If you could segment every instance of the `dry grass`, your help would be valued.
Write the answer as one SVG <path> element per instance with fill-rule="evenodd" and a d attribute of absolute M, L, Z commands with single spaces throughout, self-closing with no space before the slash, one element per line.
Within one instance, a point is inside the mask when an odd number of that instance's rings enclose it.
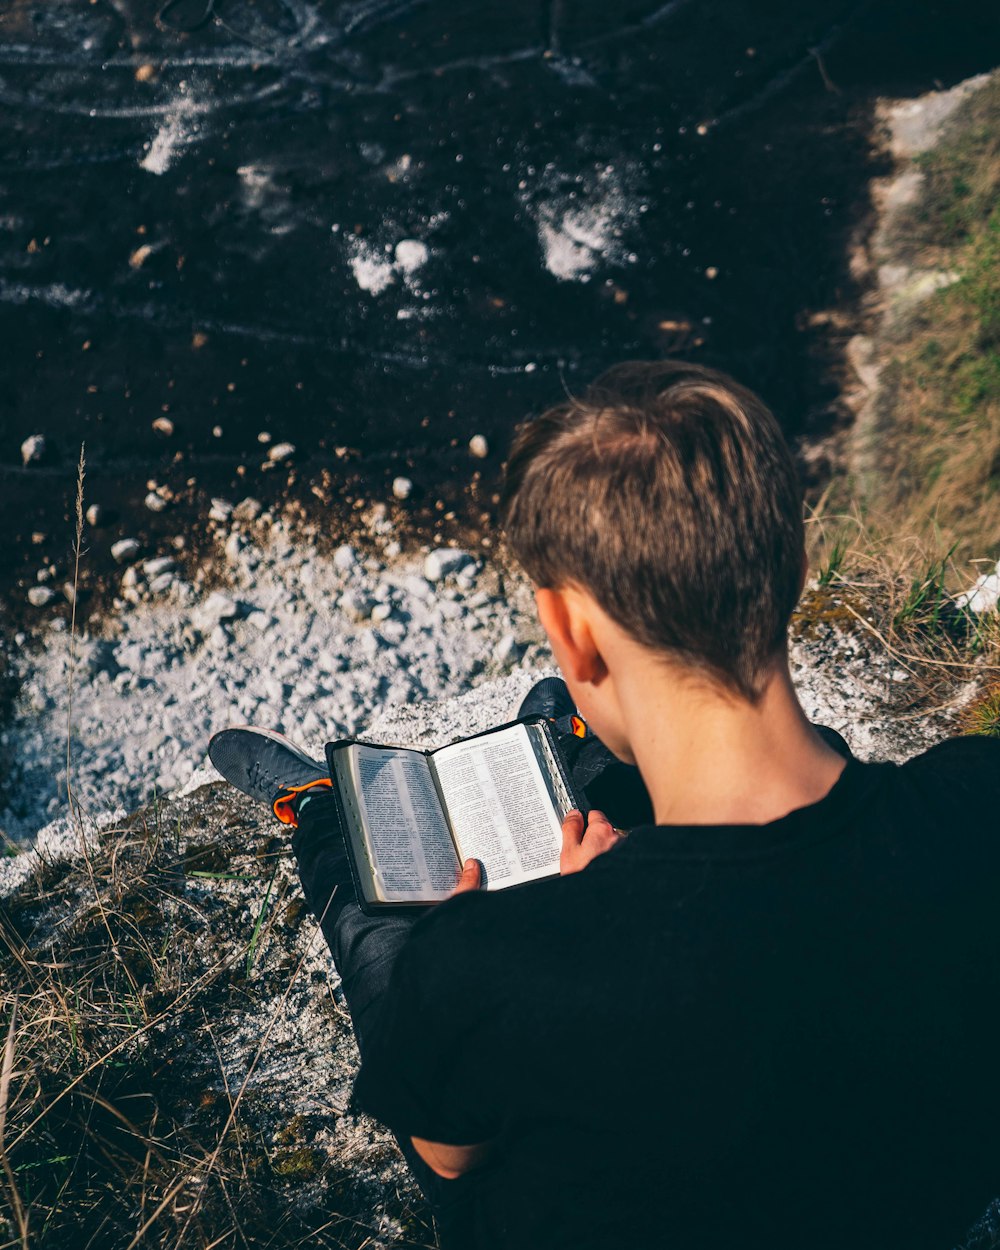
<path fill-rule="evenodd" d="M 203 1250 L 245 1247 L 340 1247 L 357 1250 L 377 1244 L 382 1213 L 398 1231 L 393 1246 L 434 1245 L 433 1234 L 405 1182 L 392 1189 L 402 1175 L 395 1151 L 377 1134 L 353 1168 L 329 1150 L 329 1133 L 340 1117 L 289 1113 L 290 1090 L 257 1085 L 251 1079 L 279 1021 L 308 994 L 324 997 L 302 972 L 317 932 L 292 894 L 288 851 L 266 832 L 232 819 L 232 800 L 222 795 L 186 810 L 184 837 L 162 822 L 173 809 L 151 809 L 122 828 L 104 833 L 84 863 L 48 865 L 0 911 L 0 1249 Z M 251 1039 L 233 1069 L 232 1036 L 247 1020 Z M 338 1008 L 331 998 L 329 1045 L 334 1045 Z M 268 881 L 280 883 L 266 901 Z"/>
<path fill-rule="evenodd" d="M 958 605 L 955 593 L 967 589 L 992 561 L 963 560 L 955 540 L 946 545 L 942 536 L 899 538 L 891 518 L 880 525 L 870 516 L 857 511 L 844 515 L 813 516 L 807 525 L 811 569 L 818 587 L 804 596 L 796 618 L 799 624 L 816 620 L 866 632 L 913 680 L 907 684 L 908 713 L 917 714 L 963 705 L 969 699 L 970 685 L 983 687 L 1000 681 L 1000 615 L 996 611 L 978 615 Z"/>
<path fill-rule="evenodd" d="M 886 490 L 880 504 L 890 513 L 895 531 L 924 537 L 943 534 L 962 560 L 1000 549 L 1000 78 L 995 78 L 970 97 L 952 119 L 946 140 L 918 161 L 925 181 L 919 200 L 895 228 L 894 249 L 911 263 L 960 275 L 959 280 L 930 298 L 895 333 L 892 355 L 882 375 L 883 394 L 892 411 L 879 447 L 880 477 Z"/>

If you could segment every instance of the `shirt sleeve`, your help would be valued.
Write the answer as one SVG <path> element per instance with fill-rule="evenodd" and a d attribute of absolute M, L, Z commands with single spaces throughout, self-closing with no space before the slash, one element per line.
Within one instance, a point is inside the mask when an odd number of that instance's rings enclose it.
<path fill-rule="evenodd" d="M 484 943 L 477 940 L 490 901 L 484 896 L 464 895 L 439 906 L 417 925 L 398 957 L 355 1085 L 355 1098 L 360 1107 L 398 1133 L 452 1145 L 473 1145 L 495 1136 L 500 1128 L 496 1094 L 489 1077 L 496 1076 L 497 1006 L 491 995 L 491 978 L 483 956 Z"/>

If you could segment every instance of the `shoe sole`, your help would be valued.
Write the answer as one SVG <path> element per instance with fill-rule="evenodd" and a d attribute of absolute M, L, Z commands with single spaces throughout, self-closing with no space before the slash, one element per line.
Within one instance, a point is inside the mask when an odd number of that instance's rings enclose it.
<path fill-rule="evenodd" d="M 267 738 L 278 743 L 304 763 L 321 769 L 325 767 L 324 763 L 309 756 L 293 742 L 279 732 L 250 725 L 235 725 L 217 733 L 210 738 L 208 749 L 210 760 L 214 741 L 226 733 L 235 730 L 247 732 Z"/>

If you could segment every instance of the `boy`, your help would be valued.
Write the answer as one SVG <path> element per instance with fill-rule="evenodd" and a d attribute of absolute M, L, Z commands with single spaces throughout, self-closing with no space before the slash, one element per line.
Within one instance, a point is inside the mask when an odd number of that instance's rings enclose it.
<path fill-rule="evenodd" d="M 556 717 L 574 707 L 619 762 L 599 770 L 600 744 L 585 742 L 576 765 L 592 802 L 599 791 L 608 813 L 571 814 L 564 827 L 563 876 L 504 893 L 477 892 L 477 865 L 467 863 L 456 896 L 418 920 L 369 920 L 343 898 L 345 874 L 322 789 L 326 769 L 268 735 L 235 729 L 213 739 L 212 758 L 228 778 L 300 822 L 293 841 L 306 891 L 340 967 L 363 1058 L 356 1091 L 360 1104 L 393 1129 L 442 1219 L 442 1245 L 509 1248 L 722 1247 L 951 1250 L 1000 1193 L 1000 910 L 1000 844 L 995 825 L 1000 743 L 979 738 L 944 743 L 904 765 L 858 763 L 807 722 L 789 679 L 785 631 L 804 578 L 802 511 L 794 468 L 776 422 L 758 398 L 720 373 L 693 365 L 626 364 L 520 431 L 509 460 L 504 505 L 509 543 L 535 584 L 538 611 L 567 684 L 538 692 Z M 652 805 L 646 825 L 619 830 L 644 803 Z"/>

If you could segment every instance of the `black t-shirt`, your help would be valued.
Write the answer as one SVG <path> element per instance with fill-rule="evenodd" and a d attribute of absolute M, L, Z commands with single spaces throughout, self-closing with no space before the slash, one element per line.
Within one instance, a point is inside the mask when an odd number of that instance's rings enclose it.
<path fill-rule="evenodd" d="M 765 826 L 644 827 L 580 873 L 500 893 L 459 896 L 421 919 L 398 960 L 375 1041 L 355 1087 L 362 1106 L 400 1133 L 457 1145 L 496 1139 L 490 1163 L 453 1183 L 472 1199 L 475 1228 L 462 1247 L 727 1250 L 953 1250 L 1000 1192 L 1000 741 L 970 738 L 944 743 L 902 766 L 851 761 L 826 799 Z"/>

